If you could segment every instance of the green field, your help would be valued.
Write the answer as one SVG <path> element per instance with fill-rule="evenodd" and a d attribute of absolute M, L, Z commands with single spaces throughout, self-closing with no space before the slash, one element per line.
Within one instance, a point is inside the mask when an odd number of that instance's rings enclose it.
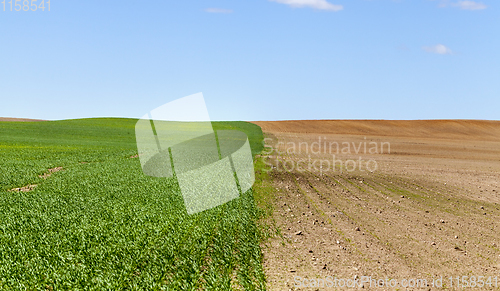
<path fill-rule="evenodd" d="M 190 216 L 186 213 L 177 183 L 174 179 L 148 177 L 143 174 L 139 159 L 130 157 L 137 154 L 134 127 L 137 119 L 87 119 L 39 122 L 0 122 L 0 290 L 143 290 L 265 290 L 265 277 L 262 269 L 260 243 L 263 237 L 263 232 L 258 222 L 262 212 L 256 205 L 252 191 L 245 192 L 241 197 L 219 207 Z M 262 131 L 258 126 L 244 122 L 216 122 L 213 129 L 238 129 L 248 134 L 254 156 L 262 149 Z M 28 192 L 14 192 L 8 190 L 36 183 L 36 188 Z M 55 167 L 64 168 L 45 179 L 38 176 Z"/>

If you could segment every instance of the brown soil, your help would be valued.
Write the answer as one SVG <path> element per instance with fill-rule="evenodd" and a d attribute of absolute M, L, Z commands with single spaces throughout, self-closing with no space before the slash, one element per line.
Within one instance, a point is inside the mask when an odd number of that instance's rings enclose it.
<path fill-rule="evenodd" d="M 30 185 L 22 186 L 24 187 L 10 189 L 9 191 L 16 192 L 28 192 L 35 189 L 38 185 L 34 184 L 28 184 Z"/>
<path fill-rule="evenodd" d="M 295 276 L 310 279 L 332 277 L 348 279 L 370 276 L 374 279 L 427 279 L 425 290 L 440 290 L 432 286 L 432 280 L 443 276 L 443 286 L 453 290 L 458 288 L 449 281 L 449 276 L 495 276 L 500 279 L 500 122 L 492 121 L 368 121 L 302 121 L 256 122 L 269 138 L 266 143 L 277 149 L 265 157 L 271 171 L 270 176 L 275 190 L 273 218 L 284 236 L 271 239 L 264 248 L 264 262 L 270 290 L 295 290 L 308 288 L 296 288 Z M 312 145 L 319 140 L 323 142 L 354 143 L 390 142 L 390 152 L 367 153 L 362 149 L 358 152 L 335 153 L 335 160 L 374 160 L 379 167 L 375 170 L 357 169 L 349 172 L 347 164 L 318 168 L 319 162 L 309 169 L 303 160 L 333 160 L 330 151 L 309 148 L 292 151 L 290 145 L 301 143 Z M 303 158 L 301 169 L 290 168 Z M 288 163 L 288 171 L 283 168 L 284 160 Z M 365 283 L 364 289 L 374 289 Z M 321 286 L 309 290 L 324 290 Z M 377 290 L 396 289 L 384 287 Z M 399 290 L 407 290 L 399 284 Z"/>
<path fill-rule="evenodd" d="M 63 167 L 56 167 L 54 168 L 48 169 L 47 173 L 42 174 L 44 175 L 39 175 L 40 178 L 44 178 L 45 179 L 51 176 L 53 173 L 63 170 Z"/>
<path fill-rule="evenodd" d="M 370 136 L 408 137 L 427 138 L 477 140 L 475 139 L 500 141 L 500 121 L 472 120 L 307 120 L 299 121 L 294 120 L 292 121 L 264 121 L 252 122 L 258 125 L 266 132 L 310 133 L 323 134 L 357 135 Z"/>
<path fill-rule="evenodd" d="M 34 119 L 20 118 L 16 118 L 0 117 L 0 123 L 1 121 L 14 122 L 33 122 L 44 121 L 46 120 Z"/>

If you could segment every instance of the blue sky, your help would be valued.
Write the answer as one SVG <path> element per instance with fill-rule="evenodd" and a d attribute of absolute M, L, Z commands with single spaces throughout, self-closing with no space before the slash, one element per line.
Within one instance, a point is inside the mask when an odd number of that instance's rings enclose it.
<path fill-rule="evenodd" d="M 11 11 L 8 2 L 5 11 L 0 3 L 0 116 L 52 119 L 111 116 L 122 117 L 138 117 L 169 101 L 203 91 L 211 120 L 349 119 L 500 119 L 500 2 L 491 0 L 475 1 L 441 0 L 347 0 L 159 1 L 51 1 L 51 11 Z"/>

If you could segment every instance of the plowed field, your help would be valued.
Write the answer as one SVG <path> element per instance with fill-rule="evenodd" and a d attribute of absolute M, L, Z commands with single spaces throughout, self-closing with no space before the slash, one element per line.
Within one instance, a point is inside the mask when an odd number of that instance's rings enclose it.
<path fill-rule="evenodd" d="M 328 277 L 360 280 L 364 275 L 373 279 L 394 279 L 400 282 L 405 279 L 427 279 L 425 289 L 436 289 L 433 283 L 442 276 L 443 287 L 458 289 L 456 276 L 467 276 L 466 282 L 472 286 L 472 275 L 477 284 L 478 276 L 486 276 L 480 280 L 492 279 L 493 285 L 482 285 L 487 289 L 494 287 L 495 277 L 500 278 L 500 122 L 488 121 L 304 121 L 254 122 L 263 128 L 266 138 L 266 152 L 263 156 L 268 166 L 270 181 L 275 189 L 273 219 L 281 231 L 281 235 L 271 240 L 264 249 L 264 262 L 270 290 L 296 290 L 298 286 L 313 286 L 312 282 L 328 284 L 320 280 Z M 368 283 L 364 282 L 365 289 L 375 289 Z M 398 284 L 400 290 L 407 289 Z"/>

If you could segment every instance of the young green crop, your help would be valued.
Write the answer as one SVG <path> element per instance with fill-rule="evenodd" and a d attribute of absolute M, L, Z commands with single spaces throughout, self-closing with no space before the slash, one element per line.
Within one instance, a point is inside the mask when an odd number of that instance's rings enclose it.
<path fill-rule="evenodd" d="M 51 289 L 56 290 L 225 290 L 233 289 L 265 290 L 265 280 L 262 267 L 260 245 L 262 234 L 257 222 L 262 212 L 255 206 L 252 192 L 248 191 L 239 198 L 213 209 L 190 216 L 186 213 L 177 183 L 174 179 L 148 177 L 143 174 L 138 158 L 129 158 L 137 154 L 134 131 L 135 119 L 82 119 L 26 123 L 14 122 L 0 122 L 0 289 L 29 290 Z M 214 129 L 237 129 L 247 133 L 254 155 L 262 150 L 262 132 L 258 126 L 243 122 L 215 122 Z M 37 188 L 28 192 L 15 192 L 7 190 L 35 183 Z M 38 177 L 53 167 L 63 167 L 62 171 L 54 173 L 48 178 Z"/>

